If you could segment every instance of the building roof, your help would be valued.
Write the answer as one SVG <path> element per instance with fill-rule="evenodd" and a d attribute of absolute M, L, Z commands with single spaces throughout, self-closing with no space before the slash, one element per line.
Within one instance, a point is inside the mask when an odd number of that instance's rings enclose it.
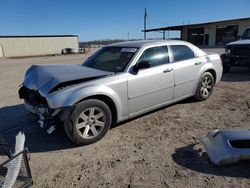
<path fill-rule="evenodd" d="M 51 37 L 78 37 L 78 35 L 11 35 L 13 36 L 9 35 L 9 36 L 7 35 L 5 36 L 0 36 L 0 38 L 41 38 L 46 37 L 44 38 Z"/>
<path fill-rule="evenodd" d="M 245 17 L 247 18 L 242 18 L 227 20 L 216 21 L 208 22 L 193 24 L 188 24 L 182 25 L 170 26 L 158 28 L 148 29 L 147 28 L 146 32 L 156 31 L 163 30 L 182 30 L 184 26 L 185 27 L 190 27 L 199 26 L 213 24 L 220 23 L 224 23 L 238 21 L 243 21 L 250 20 L 250 17 Z"/>

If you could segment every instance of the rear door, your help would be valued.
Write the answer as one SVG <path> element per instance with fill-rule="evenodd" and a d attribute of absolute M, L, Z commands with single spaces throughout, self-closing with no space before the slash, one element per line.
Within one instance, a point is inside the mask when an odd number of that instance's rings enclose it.
<path fill-rule="evenodd" d="M 147 48 L 140 57 L 138 62 L 147 61 L 152 65 L 148 68 L 139 70 L 135 75 L 131 74 L 128 79 L 128 100 L 129 112 L 131 116 L 142 112 L 167 102 L 173 99 L 174 76 L 173 65 L 172 63 L 169 63 L 169 59 L 168 50 L 167 46 L 161 46 L 157 47 Z"/>
<path fill-rule="evenodd" d="M 171 48 L 173 60 L 173 65 L 175 72 L 175 80 L 174 95 L 174 99 L 175 99 L 187 96 L 192 94 L 195 92 L 197 85 L 197 80 L 200 72 L 202 68 L 204 63 L 202 59 L 196 56 L 192 49 L 185 45 L 170 45 Z"/>

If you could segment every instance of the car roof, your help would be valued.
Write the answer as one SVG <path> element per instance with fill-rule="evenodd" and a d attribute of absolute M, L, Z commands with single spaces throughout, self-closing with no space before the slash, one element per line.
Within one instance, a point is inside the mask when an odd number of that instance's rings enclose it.
<path fill-rule="evenodd" d="M 206 53 L 202 50 L 200 49 L 196 46 L 188 42 L 179 40 L 139 40 L 137 41 L 130 41 L 126 42 L 114 43 L 107 46 L 112 47 L 124 47 L 133 48 L 145 48 L 157 46 L 166 45 L 185 45 L 192 49 L 198 57 L 206 55 Z"/>
<path fill-rule="evenodd" d="M 191 43 L 189 43 L 184 41 L 178 40 L 140 40 L 136 41 L 131 41 L 115 43 L 109 45 L 107 46 L 114 47 L 131 47 L 138 48 L 150 46 L 155 45 L 169 45 L 173 44 L 171 45 L 178 44 L 182 44 L 186 45 Z"/>

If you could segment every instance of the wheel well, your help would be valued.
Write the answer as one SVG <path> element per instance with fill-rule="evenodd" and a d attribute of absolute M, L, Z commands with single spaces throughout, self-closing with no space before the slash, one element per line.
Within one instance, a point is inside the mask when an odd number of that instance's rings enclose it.
<path fill-rule="evenodd" d="M 105 95 L 94 95 L 83 99 L 78 102 L 78 103 L 84 101 L 84 100 L 93 99 L 97 99 L 103 102 L 110 108 L 112 115 L 112 121 L 113 123 L 117 122 L 117 109 L 115 104 L 113 100 L 109 97 Z"/>
<path fill-rule="evenodd" d="M 210 69 L 205 72 L 208 72 L 212 74 L 214 78 L 214 82 L 216 83 L 216 79 L 217 79 L 215 70 L 211 69 Z"/>

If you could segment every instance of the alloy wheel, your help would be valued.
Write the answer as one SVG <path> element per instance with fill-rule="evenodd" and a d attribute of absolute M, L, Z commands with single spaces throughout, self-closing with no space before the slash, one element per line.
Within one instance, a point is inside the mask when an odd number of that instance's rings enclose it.
<path fill-rule="evenodd" d="M 210 77 L 206 76 L 202 79 L 201 85 L 201 89 L 200 91 L 202 96 L 204 97 L 208 97 L 210 93 L 210 92 L 212 89 L 212 79 Z"/>
<path fill-rule="evenodd" d="M 99 135 L 102 131 L 105 125 L 106 121 L 106 117 L 104 111 L 97 107 L 90 107 L 92 108 L 88 108 L 81 113 L 78 117 L 76 123 L 76 128 L 78 135 L 85 139 L 92 139 Z"/>

